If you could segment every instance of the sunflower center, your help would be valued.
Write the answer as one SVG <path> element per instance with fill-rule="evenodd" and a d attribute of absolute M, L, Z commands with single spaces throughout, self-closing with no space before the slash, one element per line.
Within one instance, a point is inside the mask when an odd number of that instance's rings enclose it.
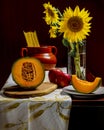
<path fill-rule="evenodd" d="M 54 15 L 53 11 L 49 8 L 46 10 L 48 10 L 48 14 L 52 17 L 54 17 Z"/>
<path fill-rule="evenodd" d="M 74 17 L 71 17 L 68 21 L 67 25 L 69 29 L 73 32 L 79 32 L 83 27 L 83 22 L 81 18 L 77 16 L 72 16 Z"/>

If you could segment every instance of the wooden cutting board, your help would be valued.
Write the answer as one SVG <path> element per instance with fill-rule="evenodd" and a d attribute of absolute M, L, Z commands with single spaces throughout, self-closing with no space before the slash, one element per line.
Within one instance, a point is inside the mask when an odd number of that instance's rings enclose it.
<path fill-rule="evenodd" d="M 31 90 L 24 89 L 18 86 L 19 85 L 8 87 L 9 88 L 4 88 L 3 93 L 4 95 L 9 97 L 16 98 L 25 98 L 39 96 L 45 95 L 50 93 L 56 89 L 57 88 L 57 84 L 52 83 L 48 82 L 43 82 L 42 84 L 35 89 Z"/>

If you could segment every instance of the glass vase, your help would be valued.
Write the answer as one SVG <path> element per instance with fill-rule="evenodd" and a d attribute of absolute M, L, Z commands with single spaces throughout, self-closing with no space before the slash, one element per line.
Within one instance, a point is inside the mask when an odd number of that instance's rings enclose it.
<path fill-rule="evenodd" d="M 85 81 L 86 77 L 86 44 L 81 45 L 77 44 L 76 45 L 75 52 L 75 56 L 71 56 L 70 53 L 70 46 L 68 49 L 68 62 L 67 69 L 68 73 L 72 75 L 72 74 L 76 74 L 80 79 L 84 79 Z"/>

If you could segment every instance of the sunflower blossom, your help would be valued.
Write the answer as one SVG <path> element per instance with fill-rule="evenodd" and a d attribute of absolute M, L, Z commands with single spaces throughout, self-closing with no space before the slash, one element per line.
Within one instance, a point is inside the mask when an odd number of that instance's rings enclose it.
<path fill-rule="evenodd" d="M 51 5 L 50 2 L 48 2 L 43 5 L 45 9 L 46 10 L 42 13 L 45 13 L 45 17 L 44 18 L 47 24 L 50 25 L 50 31 L 49 29 L 50 38 L 56 38 L 58 36 L 63 35 L 63 39 L 62 41 L 63 45 L 67 47 L 68 49 L 68 56 L 69 56 L 73 57 L 74 61 L 74 66 L 76 75 L 80 78 L 83 79 L 85 79 L 84 71 L 81 69 L 80 60 L 80 47 L 86 45 L 85 40 L 91 31 L 91 25 L 90 20 L 93 18 L 89 16 L 90 14 L 87 9 L 86 11 L 84 7 L 81 11 L 78 5 L 77 5 L 73 11 L 71 8 L 71 7 L 65 9 L 62 15 L 58 8 L 56 8 Z M 69 65 L 68 67 L 70 68 Z M 71 67 L 71 64 L 70 65 Z"/>
<path fill-rule="evenodd" d="M 75 6 L 77 7 L 74 10 L 74 11 L 69 7 L 68 9 L 67 7 L 63 14 L 63 17 L 59 24 L 60 25 L 59 30 L 62 33 L 64 33 L 63 37 L 66 39 L 68 39 L 68 41 L 72 43 L 75 42 L 76 42 L 76 43 L 84 40 L 85 38 L 86 40 L 86 36 L 88 36 L 90 31 L 91 25 L 90 27 L 91 23 L 88 22 L 93 18 L 91 17 L 89 17 L 90 12 L 89 14 L 88 11 L 85 11 L 85 8 L 80 11 L 79 6 Z"/>
<path fill-rule="evenodd" d="M 50 38 L 56 38 L 57 36 L 57 26 L 51 26 L 49 31 L 50 35 Z"/>
<path fill-rule="evenodd" d="M 54 23 L 57 23 L 59 16 L 58 18 L 58 13 L 55 7 L 53 7 L 50 3 L 49 1 L 48 3 L 44 3 L 43 6 L 45 9 L 44 14 L 45 12 L 45 17 L 44 18 L 47 24 L 50 25 Z"/>

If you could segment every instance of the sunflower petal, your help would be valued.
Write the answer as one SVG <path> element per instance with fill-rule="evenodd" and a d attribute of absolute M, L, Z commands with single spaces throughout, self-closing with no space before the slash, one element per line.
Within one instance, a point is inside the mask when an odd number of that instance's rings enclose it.
<path fill-rule="evenodd" d="M 75 10 L 74 11 L 74 16 L 77 16 L 78 15 L 80 11 L 79 6 L 76 6 Z"/>

